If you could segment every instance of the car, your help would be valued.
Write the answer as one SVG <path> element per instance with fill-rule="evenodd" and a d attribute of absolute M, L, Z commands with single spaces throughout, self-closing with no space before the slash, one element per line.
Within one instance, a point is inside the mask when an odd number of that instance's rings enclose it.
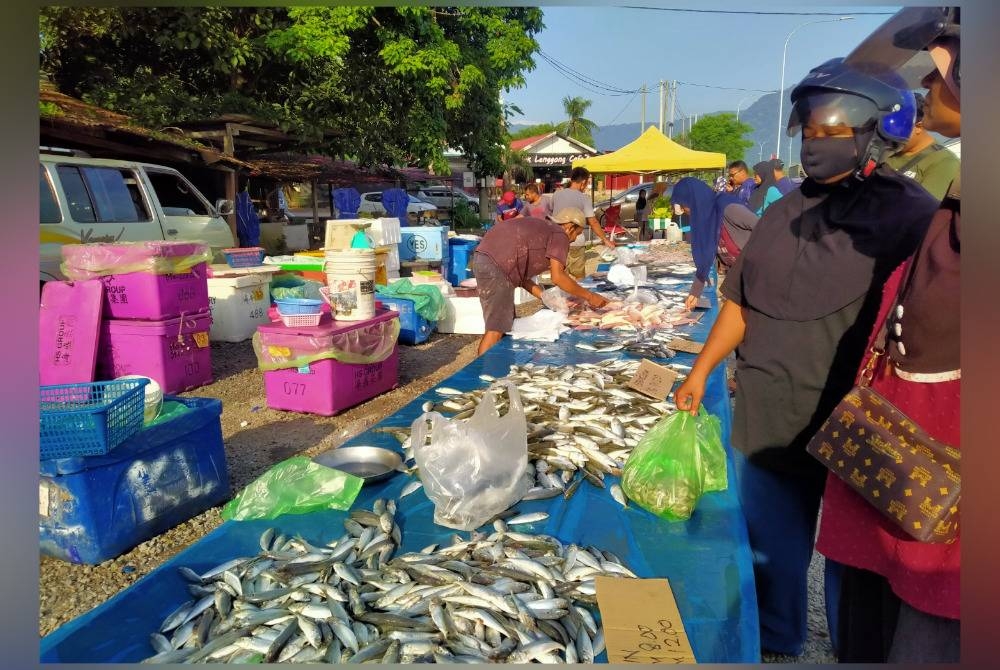
<path fill-rule="evenodd" d="M 223 249 L 234 246 L 234 236 L 224 217 L 233 212 L 232 200 L 220 199 L 213 204 L 189 181 L 176 170 L 165 166 L 127 160 L 91 158 L 81 152 L 51 147 L 42 147 L 39 152 L 40 180 L 40 282 L 65 279 L 60 269 L 62 245 L 94 242 L 129 242 L 162 240 L 199 242 L 208 245 L 217 259 L 221 262 Z"/>
<path fill-rule="evenodd" d="M 635 217 L 636 203 L 640 190 L 646 190 L 647 201 L 650 197 L 654 183 L 648 182 L 639 184 L 617 194 L 610 198 L 594 203 L 594 214 L 603 225 L 605 211 L 613 204 L 621 205 L 620 224 L 626 227 L 635 227 Z M 669 198 L 672 192 L 672 185 L 668 185 L 664 193 Z"/>
<path fill-rule="evenodd" d="M 409 203 L 407 207 L 408 220 L 417 221 L 424 219 L 436 219 L 438 210 L 436 206 L 421 199 L 409 193 Z M 358 211 L 381 217 L 387 214 L 386 210 L 382 204 L 382 191 L 361 193 L 361 199 Z"/>
<path fill-rule="evenodd" d="M 454 188 L 447 186 L 425 186 L 414 191 L 414 195 L 420 199 L 435 205 L 440 209 L 448 209 L 452 208 L 454 202 L 465 201 L 473 212 L 478 213 L 480 210 L 479 200 L 463 190 Z"/>

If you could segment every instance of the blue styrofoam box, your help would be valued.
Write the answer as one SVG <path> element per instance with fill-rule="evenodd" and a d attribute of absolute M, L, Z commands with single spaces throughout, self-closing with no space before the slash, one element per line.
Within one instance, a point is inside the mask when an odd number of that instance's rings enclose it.
<path fill-rule="evenodd" d="M 425 226 L 419 227 L 410 226 L 401 228 L 401 242 L 399 246 L 400 261 L 414 261 L 418 260 L 431 261 L 446 261 L 449 255 L 448 234 L 448 227 L 442 226 Z"/>
<path fill-rule="evenodd" d="M 175 401 L 186 406 L 186 410 L 145 428 L 121 444 L 108 455 L 40 460 L 39 523 L 41 553 L 75 563 L 96 564 L 118 556 L 140 543 L 226 500 L 229 495 L 229 482 L 220 421 L 222 402 L 212 398 L 184 398 L 165 396 L 164 403 Z"/>
<path fill-rule="evenodd" d="M 454 286 L 458 286 L 460 282 L 470 277 L 469 265 L 474 252 L 480 241 L 460 238 L 449 238 L 450 256 L 449 264 L 447 270 L 447 280 Z"/>
<path fill-rule="evenodd" d="M 436 322 L 427 320 L 415 311 L 415 302 L 408 299 L 376 293 L 375 298 L 382 303 L 385 307 L 398 313 L 400 324 L 399 342 L 412 345 L 425 342 L 434 331 L 436 327 Z"/>

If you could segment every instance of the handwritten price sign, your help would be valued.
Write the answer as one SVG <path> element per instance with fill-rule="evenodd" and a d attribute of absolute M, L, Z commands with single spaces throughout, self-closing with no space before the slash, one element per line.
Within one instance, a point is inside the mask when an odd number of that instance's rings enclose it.
<path fill-rule="evenodd" d="M 693 653 L 668 581 L 664 579 L 633 579 L 597 577 L 596 583 L 598 602 L 605 632 L 608 663 L 673 664 L 688 664 L 697 662 Z"/>
<path fill-rule="evenodd" d="M 645 395 L 661 401 L 665 399 L 670 392 L 678 374 L 670 369 L 651 362 L 647 359 L 643 359 L 633 378 L 626 384 L 631 388 Z"/>

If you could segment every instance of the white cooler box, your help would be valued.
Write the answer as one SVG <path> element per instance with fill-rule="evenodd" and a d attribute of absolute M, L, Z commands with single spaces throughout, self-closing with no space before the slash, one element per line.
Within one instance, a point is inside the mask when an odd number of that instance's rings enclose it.
<path fill-rule="evenodd" d="M 259 272 L 221 277 L 210 277 L 207 281 L 212 323 L 209 335 L 211 340 L 233 342 L 240 342 L 251 338 L 259 325 L 271 323 L 268 317 L 270 302 L 269 286 L 274 269 L 270 272 Z"/>
<path fill-rule="evenodd" d="M 478 297 L 466 297 L 449 296 L 445 297 L 447 307 L 447 314 L 437 323 L 437 331 L 443 333 L 478 334 L 485 334 L 485 322 L 481 304 Z"/>

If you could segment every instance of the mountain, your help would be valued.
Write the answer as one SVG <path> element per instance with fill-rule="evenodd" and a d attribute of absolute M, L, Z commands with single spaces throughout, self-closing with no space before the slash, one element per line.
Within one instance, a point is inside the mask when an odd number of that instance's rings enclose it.
<path fill-rule="evenodd" d="M 740 120 L 751 126 L 754 130 L 746 135 L 747 139 L 753 142 L 753 146 L 747 149 L 742 159 L 751 166 L 761 160 L 765 160 L 771 157 L 775 149 L 776 134 L 778 130 L 778 97 L 776 93 L 763 95 L 749 107 L 740 110 Z M 596 148 L 601 151 L 614 151 L 634 140 L 641 134 L 640 123 L 629 123 L 598 127 L 593 132 Z M 781 158 L 786 165 L 799 163 L 800 137 L 790 138 L 785 134 L 785 126 L 790 108 L 788 103 L 791 86 L 785 92 L 785 103 L 782 109 L 781 142 Z M 680 135 L 682 126 L 682 119 L 675 119 L 674 136 Z M 527 126 L 514 124 L 510 129 L 514 131 Z M 735 114 L 736 109 L 713 112 L 718 113 L 725 111 Z M 791 160 L 788 156 L 791 141 Z M 738 157 L 726 157 L 730 160 L 734 160 Z M 656 124 L 656 118 L 651 123 Z"/>

